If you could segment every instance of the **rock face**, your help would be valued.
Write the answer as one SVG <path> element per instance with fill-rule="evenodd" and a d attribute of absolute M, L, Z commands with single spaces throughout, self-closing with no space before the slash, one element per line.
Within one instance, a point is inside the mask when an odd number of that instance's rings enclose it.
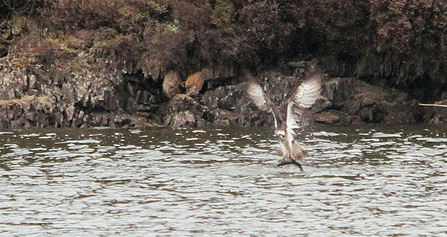
<path fill-rule="evenodd" d="M 276 104 L 280 103 L 301 80 L 301 62 L 291 62 L 297 57 L 304 58 L 308 55 L 318 58 L 325 73 L 346 77 L 356 75 L 374 84 L 403 89 L 424 103 L 439 100 L 446 88 L 447 60 L 445 42 L 445 5 L 443 1 L 346 1 L 324 0 L 317 4 L 313 1 L 230 1 L 155 1 L 130 0 L 117 1 L 16 1 L 0 1 L 0 102 L 0 114 L 4 114 L 1 127 L 78 127 L 101 126 L 151 126 L 156 123 L 174 126 L 272 126 L 273 120 L 270 114 L 260 111 L 250 103 L 237 83 L 241 70 L 250 69 Z M 324 95 L 312 109 L 316 122 L 330 124 L 371 123 L 445 123 L 445 108 L 420 108 L 415 100 L 401 92 L 370 85 L 353 78 L 333 78 L 326 83 Z M 308 121 L 313 121 L 309 112 Z"/>
<path fill-rule="evenodd" d="M 40 97 L 34 96 L 25 96 L 20 99 L 0 100 L 0 128 L 22 128 L 43 127 L 47 127 L 51 125 L 56 118 L 53 114 L 53 106 L 50 101 L 48 97 L 44 96 Z"/>
<path fill-rule="evenodd" d="M 332 116 L 339 117 L 339 122 L 353 123 L 359 120 L 366 123 L 383 123 L 387 124 L 400 123 L 414 123 L 421 122 L 423 112 L 418 105 L 418 101 L 409 98 L 406 93 L 367 84 L 366 82 L 353 78 L 334 78 L 325 84 L 325 89 L 323 93 L 328 99 L 331 104 L 330 109 L 340 111 L 335 113 L 327 112 Z M 330 123 L 337 121 L 334 117 L 326 121 Z M 341 112 L 346 114 L 339 114 Z"/>
<path fill-rule="evenodd" d="M 153 115 L 161 100 L 159 85 L 155 83 L 145 83 L 138 78 L 119 73 L 111 74 L 107 71 L 95 70 L 89 61 L 89 57 L 82 58 L 87 62 L 64 67 L 53 67 L 46 69 L 41 65 L 27 65 L 14 59 L 5 58 L 0 65 L 0 114 L 2 114 L 0 127 L 7 128 L 30 127 L 80 127 L 103 126 L 152 126 L 158 122 Z"/>
<path fill-rule="evenodd" d="M 84 64 L 77 64 L 69 68 L 62 67 L 45 69 L 38 65 L 21 66 L 20 62 L 11 60 L 8 65 L 0 65 L 0 127 L 5 128 L 36 127 L 90 127 L 95 126 L 128 127 L 170 126 L 175 127 L 233 126 L 272 127 L 274 122 L 271 114 L 260 110 L 251 103 L 242 87 L 239 76 L 224 78 L 214 77 L 211 68 L 191 75 L 185 82 L 186 94 L 181 89 L 181 78 L 177 72 L 168 72 L 162 81 L 155 81 L 139 73 L 126 74 L 122 73 L 110 74 L 108 70 L 92 68 L 90 63 Z M 423 110 L 417 102 L 404 93 L 371 85 L 354 78 L 332 78 L 324 82 L 322 96 L 305 116 L 306 123 L 316 122 L 328 124 L 377 123 L 416 123 L 424 120 L 431 123 L 444 123 L 446 115 L 440 110 Z M 298 70 L 288 75 L 281 72 L 269 70 L 259 73 L 256 77 L 259 83 L 268 94 L 272 102 L 279 105 L 302 81 L 302 76 Z M 86 55 L 82 60 L 92 60 Z"/>
<path fill-rule="evenodd" d="M 424 115 L 424 122 L 428 123 L 429 124 L 447 124 L 447 97 L 447 92 L 443 94 L 443 96 L 442 101 L 438 101 L 433 104 L 425 105 L 423 105 Z"/>
<path fill-rule="evenodd" d="M 445 27 L 447 23 L 445 1 L 338 1 L 334 0 L 310 1 L 212 1 L 74 0 L 36 1 L 2 0 L 0 4 L 0 100 L 16 101 L 12 106 L 22 106 L 29 102 L 20 101 L 27 96 L 47 98 L 53 110 L 37 112 L 48 115 L 48 120 L 37 125 L 58 127 L 83 126 L 144 126 L 139 124 L 165 123 L 175 126 L 202 126 L 202 124 L 270 126 L 272 120 L 267 114 L 254 109 L 235 86 L 240 72 L 250 68 L 277 103 L 281 101 L 289 88 L 300 82 L 300 63 L 290 62 L 297 58 L 317 57 L 326 73 L 335 76 L 351 77 L 355 75 L 374 84 L 402 89 L 425 104 L 439 99 L 446 90 L 447 50 L 445 42 Z M 444 123 L 443 108 L 419 108 L 411 98 L 402 93 L 368 85 L 355 79 L 341 78 L 329 82 L 327 93 L 312 110 L 317 116 L 317 121 L 324 123 L 408 123 L 421 122 Z M 204 107 L 202 112 L 189 108 L 192 100 Z M 175 111 L 171 106 L 185 103 L 185 111 Z M 164 118 L 174 118 L 169 112 L 180 113 L 177 119 L 166 122 Z M 176 96 L 184 93 L 192 97 L 173 100 Z M 236 96 L 237 100 L 231 100 L 224 92 Z M 169 70 L 175 70 L 183 77 L 173 74 Z M 191 121 L 187 123 L 172 122 L 178 120 Z M 272 67 L 281 71 L 273 73 Z M 18 115 L 11 120 L 21 120 Z"/>
<path fill-rule="evenodd" d="M 190 126 L 199 127 L 205 125 L 205 118 L 207 118 L 206 113 L 210 113 L 209 112 L 208 108 L 201 104 L 196 100 L 185 94 L 179 94 L 172 99 L 168 104 L 165 109 L 165 115 L 164 120 L 166 125 L 169 125 L 173 127 L 181 127 Z"/>

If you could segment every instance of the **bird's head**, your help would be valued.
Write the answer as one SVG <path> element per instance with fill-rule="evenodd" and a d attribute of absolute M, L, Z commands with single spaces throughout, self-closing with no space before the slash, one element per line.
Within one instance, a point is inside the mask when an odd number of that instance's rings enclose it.
<path fill-rule="evenodd" d="M 286 135 L 285 130 L 281 129 L 276 129 L 275 131 L 275 135 L 281 140 L 285 140 Z"/>

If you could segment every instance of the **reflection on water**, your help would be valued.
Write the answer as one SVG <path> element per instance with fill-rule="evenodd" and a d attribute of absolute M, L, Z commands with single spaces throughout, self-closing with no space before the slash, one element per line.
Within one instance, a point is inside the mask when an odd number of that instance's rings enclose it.
<path fill-rule="evenodd" d="M 198 130 L 184 129 L 124 130 L 118 129 L 34 130 L 0 131 L 0 233 L 4 235 L 69 236 L 142 236 L 155 235 L 200 236 L 221 235 L 286 236 L 307 235 L 314 236 L 359 235 L 381 236 L 386 235 L 434 235 L 447 234 L 447 177 L 446 173 L 447 137 L 442 127 L 369 127 L 317 127 L 302 136 L 302 143 L 311 152 L 303 161 L 304 175 L 295 166 L 276 168 L 279 157 L 276 153 L 276 142 L 270 139 L 271 131 L 240 129 L 212 129 Z"/>

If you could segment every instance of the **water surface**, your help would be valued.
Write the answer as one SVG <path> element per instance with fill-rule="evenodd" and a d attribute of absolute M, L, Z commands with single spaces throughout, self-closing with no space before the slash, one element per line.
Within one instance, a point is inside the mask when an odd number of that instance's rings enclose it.
<path fill-rule="evenodd" d="M 0 132 L 0 234 L 10 236 L 217 236 L 294 236 L 298 235 L 319 236 L 354 235 L 362 236 L 447 235 L 447 137 L 442 127 L 414 126 L 363 126 L 359 127 L 315 127 L 300 135 L 300 143 L 309 150 L 309 156 L 303 160 L 304 174 L 295 166 L 278 167 L 277 144 L 269 130 L 251 129 L 66 129 L 44 130 L 12 130 Z"/>

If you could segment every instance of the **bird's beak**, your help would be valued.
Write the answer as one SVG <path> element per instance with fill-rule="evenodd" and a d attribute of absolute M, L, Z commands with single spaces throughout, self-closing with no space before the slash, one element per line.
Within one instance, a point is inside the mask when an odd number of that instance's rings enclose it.
<path fill-rule="evenodd" d="M 275 132 L 274 136 L 280 140 L 284 140 L 285 139 L 285 135 L 280 133 L 277 133 Z"/>

